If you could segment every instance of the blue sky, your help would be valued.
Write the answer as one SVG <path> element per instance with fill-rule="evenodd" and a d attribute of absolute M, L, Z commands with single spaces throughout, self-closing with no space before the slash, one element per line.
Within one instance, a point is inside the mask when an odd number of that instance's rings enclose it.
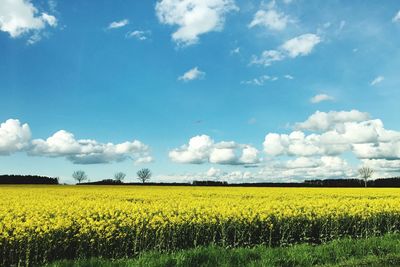
<path fill-rule="evenodd" d="M 285 0 L 279 1 L 200 0 L 120 1 L 56 1 L 0 0 L 0 94 L 2 107 L 0 117 L 0 173 L 38 174 L 61 177 L 63 181 L 71 182 L 71 173 L 78 169 L 85 170 L 92 180 L 111 178 L 116 171 L 124 171 L 132 181 L 138 168 L 147 167 L 153 171 L 155 181 L 188 181 L 202 178 L 232 181 L 286 181 L 310 178 L 356 177 L 359 166 L 366 165 L 374 167 L 376 178 L 397 175 L 400 170 L 400 127 L 398 123 L 400 86 L 400 6 L 398 1 L 320 1 Z"/>

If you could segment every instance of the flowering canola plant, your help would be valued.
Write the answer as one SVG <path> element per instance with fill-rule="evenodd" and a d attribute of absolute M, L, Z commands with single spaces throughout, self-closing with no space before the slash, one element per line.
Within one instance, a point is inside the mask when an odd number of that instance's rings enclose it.
<path fill-rule="evenodd" d="M 253 188 L 227 187 L 178 187 L 136 186 L 0 186 L 0 266 L 9 266 L 16 265 L 25 266 L 44 263 L 61 258 L 96 257 L 116 258 L 133 256 L 145 250 L 153 250 L 166 251 L 212 244 L 228 247 L 247 246 L 262 244 L 273 246 L 278 245 L 286 245 L 301 242 L 322 242 L 345 236 L 364 237 L 400 230 L 400 189 L 346 188 Z"/>

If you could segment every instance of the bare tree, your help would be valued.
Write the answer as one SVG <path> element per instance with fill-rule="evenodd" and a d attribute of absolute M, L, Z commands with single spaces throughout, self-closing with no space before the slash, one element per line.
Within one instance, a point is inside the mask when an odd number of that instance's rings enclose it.
<path fill-rule="evenodd" d="M 125 179 L 126 175 L 126 174 L 122 172 L 118 172 L 114 174 L 114 179 L 117 181 L 121 182 Z"/>
<path fill-rule="evenodd" d="M 363 167 L 358 170 L 359 174 L 364 181 L 365 187 L 367 187 L 367 182 L 369 178 L 371 178 L 374 172 L 374 170 L 366 166 Z"/>
<path fill-rule="evenodd" d="M 149 180 L 152 174 L 150 170 L 146 168 L 142 168 L 144 169 L 140 169 L 137 173 L 138 179 L 139 180 L 143 183 L 144 183 Z"/>
<path fill-rule="evenodd" d="M 77 170 L 79 171 L 74 171 L 74 174 L 73 172 L 72 176 L 79 184 L 83 181 L 87 180 L 88 178 L 85 172 L 81 170 Z"/>

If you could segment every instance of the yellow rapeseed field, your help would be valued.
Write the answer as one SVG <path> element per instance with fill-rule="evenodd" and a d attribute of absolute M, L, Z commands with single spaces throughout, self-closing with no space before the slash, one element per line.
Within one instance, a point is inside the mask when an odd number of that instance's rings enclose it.
<path fill-rule="evenodd" d="M 271 245 L 285 245 L 300 242 L 321 242 L 345 236 L 365 237 L 400 230 L 400 189 L 377 189 L 363 188 L 355 189 L 279 188 L 189 187 L 124 186 L 0 186 L 0 265 L 9 266 L 14 264 L 25 265 L 48 262 L 55 259 L 97 256 L 114 258 L 131 256 L 145 250 L 158 250 L 163 251 L 212 244 L 228 247 L 262 244 Z"/>

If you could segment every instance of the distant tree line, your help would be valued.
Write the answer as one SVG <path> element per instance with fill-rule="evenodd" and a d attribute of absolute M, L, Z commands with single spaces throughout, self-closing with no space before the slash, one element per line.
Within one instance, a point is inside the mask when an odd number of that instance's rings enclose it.
<path fill-rule="evenodd" d="M 120 185 L 124 183 L 118 180 L 110 179 L 103 179 L 103 180 L 91 182 L 81 183 L 78 184 L 81 185 Z"/>
<path fill-rule="evenodd" d="M 315 180 L 308 180 L 304 181 L 304 185 L 305 184 L 317 187 L 400 187 L 400 177 L 395 177 L 391 178 L 380 178 L 378 179 L 365 181 L 364 179 L 335 179 Z"/>
<path fill-rule="evenodd" d="M 105 180 L 88 183 L 82 183 L 82 185 L 116 185 L 120 184 L 127 185 L 144 185 L 167 186 L 218 186 L 241 187 L 365 187 L 365 179 L 343 179 L 307 180 L 303 182 L 294 183 L 276 183 L 272 182 L 256 183 L 238 183 L 230 184 L 225 181 L 218 181 L 198 180 L 191 183 L 159 183 L 153 182 L 145 183 L 119 183 L 118 181 L 111 179 L 107 179 Z M 396 177 L 394 178 L 383 178 L 372 180 L 367 181 L 367 187 L 400 187 L 400 177 Z"/>
<path fill-rule="evenodd" d="M 203 186 L 221 186 L 228 185 L 228 182 L 224 181 L 211 181 L 207 180 L 203 181 L 198 181 L 196 180 L 192 182 L 192 185 Z"/>
<path fill-rule="evenodd" d="M 0 175 L 0 184 L 59 184 L 59 179 L 50 177 L 33 175 Z"/>

